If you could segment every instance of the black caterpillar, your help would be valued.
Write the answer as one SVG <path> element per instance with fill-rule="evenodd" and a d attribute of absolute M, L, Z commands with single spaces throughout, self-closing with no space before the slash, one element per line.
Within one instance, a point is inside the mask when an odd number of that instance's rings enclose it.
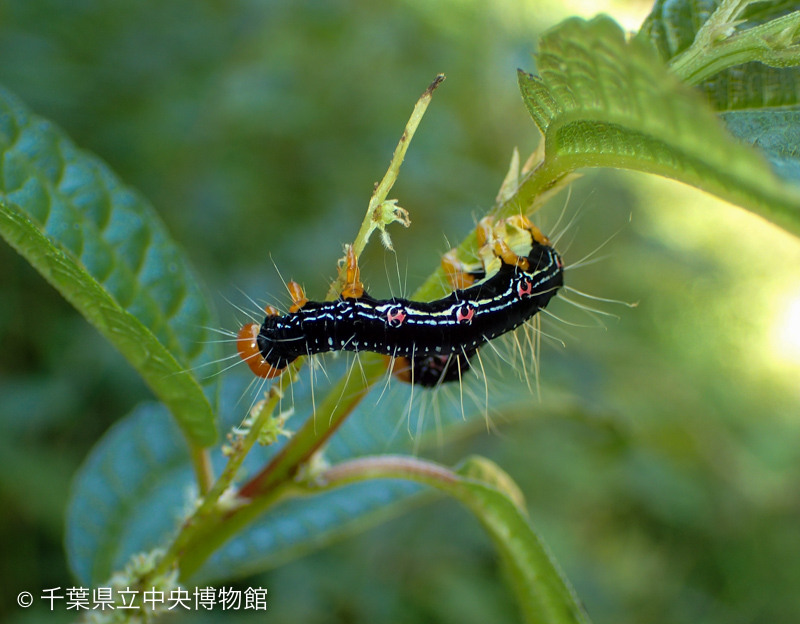
<path fill-rule="evenodd" d="M 489 244 L 498 269 L 486 278 L 487 269 L 459 275 L 459 283 L 476 282 L 436 301 L 416 302 L 401 298 L 378 300 L 368 295 L 359 280 L 357 264 L 351 249 L 348 254 L 348 283 L 338 300 L 327 302 L 308 301 L 299 285 L 292 282 L 289 287 L 294 303 L 289 313 L 282 315 L 270 307 L 262 325 L 250 324 L 240 330 L 238 343 L 239 353 L 257 376 L 276 377 L 297 357 L 338 350 L 375 352 L 393 357 L 395 375 L 405 381 L 427 387 L 460 379 L 469 366 L 469 360 L 484 343 L 517 328 L 545 307 L 563 285 L 563 262 L 547 239 L 524 216 L 502 221 L 530 235 L 530 249 L 527 255 L 516 255 L 503 238 L 492 240 L 493 227 L 484 221 L 478 237 L 484 247 Z"/>

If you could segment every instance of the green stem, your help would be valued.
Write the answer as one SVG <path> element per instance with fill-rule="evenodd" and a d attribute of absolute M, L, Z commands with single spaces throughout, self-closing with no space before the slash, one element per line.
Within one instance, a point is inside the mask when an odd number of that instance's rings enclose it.
<path fill-rule="evenodd" d="M 234 444 L 233 451 L 223 472 L 213 485 L 201 493 L 202 501 L 200 505 L 191 517 L 185 521 L 179 533 L 151 575 L 153 577 L 163 574 L 176 565 L 187 545 L 195 538 L 196 534 L 203 531 L 208 518 L 222 511 L 217 507 L 222 495 L 232 484 L 245 458 L 257 440 L 260 432 L 273 413 L 283 393 L 283 385 L 288 382 L 289 375 L 285 375 L 270 391 L 267 399 L 257 413 L 246 436 Z"/>
<path fill-rule="evenodd" d="M 183 577 L 190 574 L 220 545 L 237 530 L 249 522 L 291 489 L 292 480 L 302 465 L 325 443 L 368 392 L 374 383 L 386 373 L 386 362 L 383 358 L 367 355 L 361 361 L 361 375 L 346 375 L 330 392 L 314 414 L 263 470 L 241 488 L 239 498 L 252 502 L 226 514 L 214 513 L 219 498 L 230 485 L 247 452 L 255 440 L 249 437 L 245 452 L 234 455 L 220 478 L 208 494 L 200 508 L 184 526 L 157 569 L 162 572 L 180 560 Z M 408 147 L 432 97 L 433 92 L 445 77 L 439 74 L 418 101 L 402 135 L 383 180 L 378 184 L 371 198 L 367 212 L 353 245 L 357 257 L 363 250 L 371 233 L 376 227 L 376 211 L 383 205 L 397 178 Z M 303 360 L 299 358 L 281 377 L 279 383 L 282 392 L 290 376 L 298 372 Z M 344 274 L 344 267 L 337 281 L 332 286 L 327 298 L 332 300 L 340 292 Z M 205 479 L 202 491 L 208 492 L 210 480 Z M 269 414 L 275 405 L 271 401 L 271 407 L 261 412 Z M 251 434 L 260 430 L 260 425 L 252 427 Z"/>
<path fill-rule="evenodd" d="M 755 61 L 778 67 L 792 66 L 800 63 L 800 47 L 792 44 L 800 27 L 800 10 L 742 31 L 736 31 L 737 18 L 752 0 L 734 0 L 723 3 L 700 28 L 691 46 L 670 61 L 670 70 L 682 81 L 692 85 L 699 84 L 727 68 Z"/>
<path fill-rule="evenodd" d="M 432 98 L 433 92 L 445 78 L 444 74 L 439 74 L 418 100 L 395 150 L 389 167 L 384 177 L 376 187 L 370 200 L 366 217 L 362 223 L 353 245 L 357 258 L 365 247 L 371 233 L 375 228 L 374 211 L 385 202 L 399 175 L 399 171 L 411 141 L 423 117 Z"/>
<path fill-rule="evenodd" d="M 207 449 L 196 446 L 190 442 L 190 456 L 200 494 L 205 495 L 209 490 L 214 479 L 213 472 L 213 468 L 210 461 L 210 456 Z"/>
<path fill-rule="evenodd" d="M 361 357 L 361 365 L 338 382 L 328 393 L 325 399 L 318 405 L 314 415 L 306 421 L 268 465 L 239 489 L 239 498 L 250 502 L 217 516 L 211 516 L 182 543 L 180 564 L 182 579 L 191 576 L 214 551 L 239 530 L 279 501 L 298 491 L 294 479 L 300 469 L 341 425 L 369 391 L 371 387 L 386 375 L 386 362 L 381 356 L 367 354 Z"/>
<path fill-rule="evenodd" d="M 525 621 L 540 624 L 589 624 L 589 620 L 570 585 L 530 525 L 521 497 L 516 486 L 507 475 L 489 461 L 479 457 L 469 458 L 457 472 L 431 462 L 404 456 L 375 456 L 348 461 L 332 467 L 305 484 L 309 493 L 316 493 L 358 482 L 376 479 L 404 479 L 428 485 L 454 497 L 475 514 L 494 542 L 506 567 L 511 585 L 515 592 Z"/>
<path fill-rule="evenodd" d="M 385 222 L 384 215 L 380 214 L 388 196 L 396 181 L 407 150 L 432 98 L 433 92 L 446 77 L 440 73 L 418 100 L 407 123 L 392 157 L 389 167 L 381 182 L 377 184 L 370 199 L 366 213 L 359 230 L 353 243 L 353 249 L 357 259 L 361 255 L 372 233 L 376 229 L 383 230 Z M 334 299 L 343 289 L 346 277 L 346 265 L 342 264 L 336 280 L 332 283 L 327 296 L 328 300 Z M 411 222 L 405 221 L 406 226 Z"/>

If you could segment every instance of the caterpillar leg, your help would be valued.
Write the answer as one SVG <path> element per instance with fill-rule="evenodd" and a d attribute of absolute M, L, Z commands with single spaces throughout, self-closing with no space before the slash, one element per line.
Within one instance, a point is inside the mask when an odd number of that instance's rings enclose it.
<path fill-rule="evenodd" d="M 237 350 L 240 357 L 248 366 L 255 375 L 262 378 L 274 378 L 278 376 L 283 372 L 284 368 L 275 368 L 266 361 L 260 351 L 257 341 L 261 326 L 255 323 L 250 323 L 241 328 L 237 336 Z M 267 316 L 279 316 L 280 314 L 278 310 L 271 306 L 267 306 L 265 309 Z"/>
<path fill-rule="evenodd" d="M 400 381 L 428 388 L 433 388 L 445 383 L 461 380 L 463 376 L 470 368 L 469 360 L 476 352 L 472 351 L 465 354 L 460 352 L 447 355 L 434 355 L 417 358 L 412 361 L 409 357 L 397 357 L 392 360 L 392 374 Z"/>
<path fill-rule="evenodd" d="M 529 232 L 534 243 L 537 243 L 542 245 L 551 246 L 551 244 L 548 238 L 542 234 L 538 227 L 533 224 L 524 214 L 517 214 L 506 219 L 506 223 L 525 231 Z"/>
<path fill-rule="evenodd" d="M 519 267 L 523 271 L 528 271 L 530 268 L 530 264 L 526 258 L 518 255 L 512 251 L 508 244 L 505 240 L 497 240 L 494 245 L 493 250 L 496 256 L 498 257 L 506 264 Z"/>
<path fill-rule="evenodd" d="M 475 270 L 475 266 L 471 266 L 463 262 L 458 258 L 456 249 L 452 249 L 442 256 L 441 265 L 449 282 L 454 290 L 465 289 L 473 285 L 477 280 L 482 279 L 485 275 L 484 269 Z"/>
<path fill-rule="evenodd" d="M 342 299 L 358 299 L 364 295 L 364 288 L 363 284 L 360 280 L 360 271 L 358 265 L 358 261 L 354 251 L 352 245 L 348 245 L 346 255 L 347 270 L 346 271 L 346 282 L 341 294 Z"/>
<path fill-rule="evenodd" d="M 476 233 L 479 249 L 480 262 L 472 264 L 466 263 L 458 258 L 456 249 L 452 249 L 442 256 L 441 265 L 452 287 L 457 290 L 469 288 L 477 281 L 482 280 L 491 268 L 486 260 L 484 250 L 489 242 L 495 240 L 493 219 L 485 216 L 478 224 L 476 228 Z"/>
<path fill-rule="evenodd" d="M 525 215 L 518 214 L 501 220 L 494 227 L 490 217 L 484 218 L 479 225 L 478 234 L 478 240 L 483 242 L 483 248 L 488 249 L 505 264 L 514 265 L 525 271 L 530 270 L 530 265 L 526 257 L 530 252 L 533 246 L 540 245 L 550 246 L 550 242 L 541 232 Z M 484 250 L 483 255 L 487 255 Z"/>

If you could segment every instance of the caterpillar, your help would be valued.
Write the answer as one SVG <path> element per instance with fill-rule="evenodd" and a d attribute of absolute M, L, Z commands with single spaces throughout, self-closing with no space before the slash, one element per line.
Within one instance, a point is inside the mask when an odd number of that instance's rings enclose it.
<path fill-rule="evenodd" d="M 287 283 L 292 300 L 288 313 L 282 315 L 273 306 L 267 306 L 265 322 L 246 324 L 237 335 L 237 352 L 255 375 L 264 378 L 277 377 L 298 357 L 333 351 L 373 352 L 390 357 L 394 375 L 405 382 L 427 387 L 458 380 L 470 367 L 470 360 L 481 346 L 525 323 L 545 307 L 563 285 L 564 266 L 561 258 L 544 235 L 524 216 L 517 215 L 494 222 L 489 216 L 480 222 L 476 231 L 481 262 L 477 267 L 460 263 L 454 250 L 443 256 L 442 265 L 455 291 L 436 301 L 418 302 L 402 298 L 376 299 L 367 294 L 360 280 L 357 259 L 351 246 L 347 248 L 346 284 L 337 300 L 322 302 L 309 301 L 298 283 Z"/>

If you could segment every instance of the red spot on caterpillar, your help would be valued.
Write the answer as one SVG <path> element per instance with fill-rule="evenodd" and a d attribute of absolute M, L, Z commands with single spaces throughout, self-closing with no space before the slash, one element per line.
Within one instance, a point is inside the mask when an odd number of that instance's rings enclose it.
<path fill-rule="evenodd" d="M 467 305 L 463 305 L 456 310 L 456 319 L 458 323 L 471 324 L 473 318 L 475 313 L 475 309 Z"/>
<path fill-rule="evenodd" d="M 391 327 L 400 327 L 403 323 L 407 316 L 405 312 L 399 307 L 395 307 L 388 310 L 386 316 L 387 320 L 387 324 Z"/>
<path fill-rule="evenodd" d="M 481 266 L 462 264 L 454 251 L 447 254 L 441 263 L 448 277 L 468 277 L 469 285 L 437 300 L 416 302 L 394 297 L 382 300 L 368 296 L 360 280 L 358 264 L 353 248 L 348 245 L 345 263 L 345 283 L 338 300 L 326 302 L 308 301 L 301 287 L 293 281 L 288 285 L 293 304 L 286 315 L 267 307 L 267 317 L 260 326 L 248 325 L 239 332 L 237 343 L 239 354 L 255 375 L 265 378 L 276 377 L 299 357 L 330 351 L 371 351 L 392 357 L 392 372 L 398 379 L 428 388 L 459 380 L 470 368 L 470 358 L 490 339 L 514 330 L 545 307 L 563 284 L 563 265 L 557 251 L 538 240 L 547 241 L 523 216 L 510 221 L 501 220 L 495 228 L 489 218 L 482 220 L 476 233 L 482 248 L 478 257 Z M 508 224 L 517 228 L 513 250 L 503 237 L 508 230 Z M 517 241 L 520 229 L 530 233 L 531 248 L 523 253 L 526 241 Z M 387 331 L 402 326 L 404 331 Z"/>

